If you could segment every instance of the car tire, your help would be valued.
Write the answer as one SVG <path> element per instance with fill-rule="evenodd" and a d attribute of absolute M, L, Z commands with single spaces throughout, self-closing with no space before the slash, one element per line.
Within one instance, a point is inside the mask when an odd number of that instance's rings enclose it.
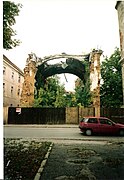
<path fill-rule="evenodd" d="M 91 136 L 92 134 L 92 130 L 91 129 L 87 129 L 85 132 L 85 133 L 87 136 Z"/>
<path fill-rule="evenodd" d="M 120 129 L 119 131 L 119 135 L 122 136 L 124 136 L 124 129 Z"/>

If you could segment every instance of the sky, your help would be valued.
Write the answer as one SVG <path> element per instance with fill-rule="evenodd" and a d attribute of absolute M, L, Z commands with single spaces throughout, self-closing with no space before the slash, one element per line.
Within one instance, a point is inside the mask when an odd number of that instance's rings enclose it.
<path fill-rule="evenodd" d="M 68 54 L 79 54 L 90 53 L 94 48 L 103 49 L 103 55 L 109 57 L 114 51 L 115 47 L 120 47 L 119 36 L 119 32 L 118 19 L 117 12 L 115 8 L 116 0 L 29 0 L 21 1 L 13 1 L 17 3 L 20 2 L 23 6 L 18 17 L 16 17 L 16 23 L 12 28 L 16 30 L 17 34 L 16 38 L 22 42 L 19 46 L 10 50 L 3 50 L 3 53 L 15 64 L 21 69 L 23 70 L 25 66 L 27 57 L 29 53 L 34 52 L 37 56 L 42 58 L 49 55 L 60 54 L 64 52 Z M 60 77 L 61 77 L 61 83 L 65 83 L 65 88 L 69 91 L 74 89 L 74 81 L 77 77 L 71 74 L 66 74 L 67 83 L 63 73 Z"/>

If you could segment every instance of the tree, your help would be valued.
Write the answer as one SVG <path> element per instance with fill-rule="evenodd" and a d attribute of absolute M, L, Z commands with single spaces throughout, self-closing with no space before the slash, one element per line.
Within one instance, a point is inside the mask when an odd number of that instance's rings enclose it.
<path fill-rule="evenodd" d="M 8 1 L 3 1 L 3 48 L 7 50 L 12 49 L 14 47 L 18 46 L 20 43 L 20 41 L 16 39 L 12 39 L 14 38 L 12 37 L 16 35 L 16 31 L 13 30 L 12 26 L 16 23 L 15 16 L 18 16 L 20 11 L 20 8 L 23 6 L 20 4 L 15 4 L 14 2 Z"/>
<path fill-rule="evenodd" d="M 76 87 L 75 90 L 75 95 L 77 103 L 77 105 L 87 107 L 89 107 L 91 103 L 91 98 L 90 87 L 90 83 L 88 79 L 85 85 L 84 86 L 82 82 L 81 81 L 82 85 Z"/>
<path fill-rule="evenodd" d="M 91 99 L 90 86 L 90 79 L 89 77 L 90 73 L 89 66 L 90 68 L 89 63 L 90 62 L 84 62 L 85 64 L 85 71 L 86 69 L 85 77 L 86 81 L 84 85 L 82 81 L 82 80 L 78 78 L 78 80 L 77 78 L 78 84 L 75 89 L 75 95 L 77 103 L 77 105 L 87 107 L 89 107 L 91 103 Z"/>
<path fill-rule="evenodd" d="M 66 106 L 69 107 L 73 107 L 77 106 L 77 101 L 75 96 L 75 92 L 66 92 L 66 97 L 65 102 L 66 100 Z"/>
<path fill-rule="evenodd" d="M 118 48 L 116 48 L 114 52 L 110 57 L 111 58 L 106 57 L 104 61 L 102 62 L 101 69 L 101 76 L 103 83 L 102 82 L 100 91 L 101 97 L 101 107 L 120 107 L 123 103 L 122 96 L 123 98 L 122 91 L 122 80 L 121 63 L 120 65 L 119 61 L 121 58 L 120 52 Z"/>
<path fill-rule="evenodd" d="M 63 85 L 60 85 L 59 80 L 60 79 L 56 76 L 50 78 L 49 79 L 48 77 L 46 82 L 44 86 L 45 87 L 41 87 L 38 93 L 38 97 L 35 97 L 34 107 L 65 107 L 65 98 L 64 96 L 65 90 Z"/>
<path fill-rule="evenodd" d="M 56 94 L 56 100 L 54 104 L 55 107 L 66 107 L 66 99 L 65 101 L 66 97 L 64 85 L 60 86 L 58 86 Z"/>

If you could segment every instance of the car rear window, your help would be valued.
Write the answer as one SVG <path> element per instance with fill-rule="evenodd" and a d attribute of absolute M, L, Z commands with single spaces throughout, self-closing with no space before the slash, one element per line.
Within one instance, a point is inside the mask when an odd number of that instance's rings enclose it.
<path fill-rule="evenodd" d="M 97 118 L 83 118 L 79 121 L 82 122 L 94 123 L 98 123 Z"/>
<path fill-rule="evenodd" d="M 88 122 L 88 119 L 90 118 L 83 118 L 79 121 L 82 122 Z"/>

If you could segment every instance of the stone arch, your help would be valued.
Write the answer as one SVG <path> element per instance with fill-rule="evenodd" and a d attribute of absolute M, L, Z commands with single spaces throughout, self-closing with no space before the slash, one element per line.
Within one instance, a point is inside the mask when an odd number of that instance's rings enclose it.
<path fill-rule="evenodd" d="M 24 81 L 23 85 L 21 98 L 20 103 L 21 106 L 32 107 L 34 100 L 34 93 L 35 85 L 37 89 L 40 88 L 38 84 L 42 83 L 45 79 L 46 78 L 53 75 L 63 73 L 70 73 L 75 75 L 82 79 L 85 84 L 86 79 L 85 74 L 85 67 L 84 63 L 81 59 L 85 60 L 84 61 L 88 60 L 90 64 L 90 74 L 91 88 L 90 88 L 92 95 L 93 107 L 95 107 L 95 114 L 96 116 L 100 116 L 100 57 L 102 53 L 102 50 L 93 50 L 92 52 L 86 55 L 70 55 L 63 53 L 58 55 L 48 56 L 47 56 L 42 59 L 37 57 L 34 53 L 30 54 L 26 61 L 26 66 L 24 70 Z M 64 63 L 58 63 L 54 65 L 49 65 L 47 62 L 51 60 L 57 59 L 61 59 L 59 58 L 66 58 L 66 62 Z"/>
<path fill-rule="evenodd" d="M 80 78 L 83 82 L 85 84 L 86 79 L 85 74 L 85 66 L 83 62 L 78 59 L 72 58 L 67 58 L 65 62 L 60 61 L 62 62 L 59 63 L 53 64 L 49 64 L 46 62 L 44 62 L 40 65 L 38 65 L 36 74 L 35 78 L 36 82 L 35 84 L 37 89 L 39 89 L 41 84 L 42 82 L 43 84 L 46 78 L 47 80 L 47 78 L 56 74 L 69 73 L 75 75 Z"/>

